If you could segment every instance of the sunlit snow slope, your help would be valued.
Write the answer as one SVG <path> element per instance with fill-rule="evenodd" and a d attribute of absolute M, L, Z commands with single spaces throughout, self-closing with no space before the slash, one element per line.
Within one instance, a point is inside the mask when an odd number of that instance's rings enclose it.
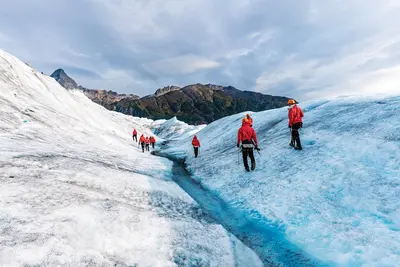
<path fill-rule="evenodd" d="M 189 138 L 168 144 L 170 156 L 186 159 L 186 164 L 194 179 L 244 216 L 263 227 L 268 227 L 271 238 L 263 244 L 270 249 L 267 256 L 284 266 L 301 266 L 299 254 L 314 261 L 334 266 L 399 266 L 400 262 L 400 97 L 346 97 L 333 100 L 308 102 L 300 105 L 305 110 L 304 127 L 301 131 L 304 151 L 296 151 L 289 147 L 290 136 L 287 124 L 287 108 L 256 113 L 252 115 L 260 144 L 261 155 L 256 154 L 257 167 L 253 173 L 246 173 L 236 147 L 237 130 L 245 113 L 227 117 L 212 123 L 197 134 L 202 144 L 199 158 L 194 158 Z"/>
<path fill-rule="evenodd" d="M 164 140 L 168 140 L 183 139 L 193 135 L 205 127 L 207 125 L 192 126 L 180 121 L 175 117 L 168 120 L 158 120 L 153 122 L 151 127 L 156 135 Z"/>
<path fill-rule="evenodd" d="M 136 128 L 140 134 L 150 135 L 151 120 L 135 118 L 109 111 L 87 99 L 82 93 L 67 91 L 54 80 L 35 71 L 14 57 L 0 50 L 0 266 L 257 266 L 261 264 L 257 256 L 203 212 L 193 200 L 172 181 L 172 161 L 141 153 L 131 138 L 132 129 Z"/>

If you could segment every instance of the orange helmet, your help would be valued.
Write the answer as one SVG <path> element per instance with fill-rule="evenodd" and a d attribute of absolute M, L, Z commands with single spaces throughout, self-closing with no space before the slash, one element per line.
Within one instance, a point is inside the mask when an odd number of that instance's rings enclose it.
<path fill-rule="evenodd" d="M 290 99 L 288 102 L 288 105 L 292 105 L 296 103 L 294 99 Z"/>

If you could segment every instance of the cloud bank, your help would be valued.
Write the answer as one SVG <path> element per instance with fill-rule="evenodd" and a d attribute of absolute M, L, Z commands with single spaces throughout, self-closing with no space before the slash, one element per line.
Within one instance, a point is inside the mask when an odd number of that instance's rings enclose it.
<path fill-rule="evenodd" d="M 152 0 L 108 0 L 32 1 L 16 0 L 12 1 L 0 0 L 0 48 L 12 53 L 42 71 L 49 73 L 58 68 L 62 68 L 85 87 L 110 89 L 121 92 L 143 95 L 153 93 L 157 88 L 169 85 L 182 85 L 200 82 L 235 86 L 240 89 L 293 97 L 302 100 L 347 94 L 382 93 L 400 93 L 398 78 L 400 74 L 400 6 L 396 1 L 352 0 L 319 1 L 315 0 L 288 0 L 284 1 L 262 0 L 170 0 L 166 1 Z"/>

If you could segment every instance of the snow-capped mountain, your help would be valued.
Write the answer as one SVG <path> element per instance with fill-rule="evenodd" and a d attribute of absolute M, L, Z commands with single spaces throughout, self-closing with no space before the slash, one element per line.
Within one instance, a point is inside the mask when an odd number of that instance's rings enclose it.
<path fill-rule="evenodd" d="M 345 97 L 332 100 L 311 101 L 300 105 L 305 112 L 304 126 L 301 132 L 303 151 L 295 151 L 289 146 L 290 134 L 287 125 L 287 108 L 251 114 L 261 149 L 260 154 L 255 153 L 257 167 L 254 172 L 248 173 L 244 171 L 241 155 L 236 147 L 237 132 L 245 113 L 230 116 L 212 123 L 200 131 L 197 135 L 202 144 L 199 158 L 194 158 L 190 138 L 169 143 L 170 149 L 159 152 L 185 160 L 187 168 L 196 182 L 227 203 L 227 207 L 241 212 L 243 221 L 255 228 L 264 229 L 265 235 L 261 246 L 257 248 L 257 235 L 254 242 L 258 254 L 284 266 L 301 266 L 302 258 L 330 266 L 399 266 L 400 258 L 400 96 L 387 97 Z"/>
<path fill-rule="evenodd" d="M 134 127 L 141 134 L 152 135 L 150 128 L 156 123 L 150 120 L 136 118 L 109 111 L 88 99 L 81 91 L 67 90 L 60 86 L 53 78 L 40 74 L 14 57 L 0 50 L 0 257 L 0 266 L 203 266 L 263 266 L 258 256 L 201 209 L 199 205 L 173 181 L 179 174 L 179 170 L 172 161 L 141 152 L 132 140 L 131 133 Z"/>

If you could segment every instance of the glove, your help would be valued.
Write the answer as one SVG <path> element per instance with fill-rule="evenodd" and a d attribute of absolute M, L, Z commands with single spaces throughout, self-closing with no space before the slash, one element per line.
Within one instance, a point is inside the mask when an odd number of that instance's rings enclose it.
<path fill-rule="evenodd" d="M 257 145 L 255 148 L 257 151 L 261 151 L 260 150 Z"/>
<path fill-rule="evenodd" d="M 288 128 L 292 128 L 293 127 L 289 125 Z"/>
<path fill-rule="evenodd" d="M 239 144 L 237 144 L 238 149 L 239 148 Z"/>

